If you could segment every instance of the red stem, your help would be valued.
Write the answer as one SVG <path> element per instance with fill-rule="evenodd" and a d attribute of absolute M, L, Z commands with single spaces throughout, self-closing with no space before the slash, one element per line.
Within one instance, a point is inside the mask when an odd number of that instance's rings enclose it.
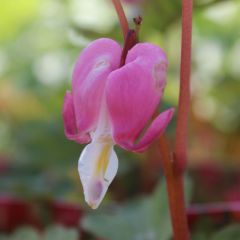
<path fill-rule="evenodd" d="M 192 31 L 192 6 L 193 8 L 192 0 L 182 0 L 182 35 L 181 58 L 180 83 L 180 89 L 179 100 L 177 121 L 176 134 L 176 143 L 175 150 L 176 168 L 178 168 L 178 171 L 184 171 L 186 164 L 187 155 L 186 151 L 187 147 L 188 118 L 190 106 L 190 83 L 191 61 L 191 53 Z"/>
<path fill-rule="evenodd" d="M 127 19 L 122 6 L 119 0 L 112 0 L 112 2 L 115 8 L 118 15 L 119 20 L 122 30 L 124 38 L 124 41 L 127 37 L 128 31 L 129 31 L 129 27 Z"/>
<path fill-rule="evenodd" d="M 205 215 L 210 216 L 216 214 L 220 214 L 231 213 L 240 214 L 240 202 L 238 201 L 234 201 L 236 202 L 220 202 L 216 203 L 200 204 L 193 204 L 189 206 L 187 210 L 188 216 L 196 216 Z"/>
<path fill-rule="evenodd" d="M 160 144 L 159 144 L 162 157 L 162 161 L 164 173 L 166 178 L 168 197 L 170 211 L 172 223 L 173 230 L 174 240 L 189 240 L 189 233 L 187 220 L 184 197 L 183 174 L 176 174 L 173 167 L 174 163 L 165 136 L 161 136 L 160 139 Z"/>
<path fill-rule="evenodd" d="M 171 156 L 167 141 L 163 135 L 160 139 L 160 149 L 162 156 L 163 167 L 167 183 L 168 199 L 173 229 L 174 239 L 177 240 L 189 240 L 190 236 L 189 232 L 185 206 L 184 195 L 183 177 L 186 166 L 187 153 L 187 135 L 188 119 L 190 104 L 190 81 L 191 59 L 191 49 L 192 27 L 192 0 L 182 0 L 182 34 L 181 57 L 180 84 L 179 102 L 178 109 L 175 152 L 174 156 Z"/>

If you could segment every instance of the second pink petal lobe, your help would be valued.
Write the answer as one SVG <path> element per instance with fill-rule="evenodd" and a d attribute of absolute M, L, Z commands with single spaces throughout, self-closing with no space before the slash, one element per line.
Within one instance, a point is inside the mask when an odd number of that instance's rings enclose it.
<path fill-rule="evenodd" d="M 159 130 L 154 121 L 152 124 L 143 138 L 139 140 L 138 144 L 134 144 L 153 115 L 157 107 L 162 96 L 166 80 L 167 60 L 163 51 L 157 46 L 146 43 L 139 43 L 132 48 L 129 52 L 126 60 L 126 64 L 121 68 L 114 71 L 109 75 L 106 87 L 107 104 L 112 124 L 113 135 L 115 142 L 124 148 L 134 151 L 143 151 L 165 127 L 167 121 L 169 123 L 169 117 L 159 115 L 159 117 L 164 120 L 155 119 L 163 127 Z M 167 113 L 165 114 L 169 116 L 173 114 Z"/>

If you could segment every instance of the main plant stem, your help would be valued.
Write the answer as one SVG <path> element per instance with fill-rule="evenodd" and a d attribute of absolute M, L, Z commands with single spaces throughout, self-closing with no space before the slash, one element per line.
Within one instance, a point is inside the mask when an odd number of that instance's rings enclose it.
<path fill-rule="evenodd" d="M 182 0 L 182 36 L 181 55 L 181 59 L 180 82 L 180 90 L 179 99 L 177 120 L 176 137 L 175 155 L 176 161 L 176 166 L 178 169 L 178 171 L 184 171 L 186 164 L 187 155 L 186 151 L 187 147 L 188 125 L 188 118 L 190 106 L 190 81 L 191 63 L 191 59 L 192 25 L 192 0 Z"/>
<path fill-rule="evenodd" d="M 183 172 L 175 171 L 175 166 L 176 160 L 174 160 L 170 150 L 165 136 L 160 136 L 160 150 L 162 157 L 162 163 L 165 176 L 167 185 L 168 198 L 171 217 L 172 225 L 173 230 L 174 240 L 189 240 L 189 234 L 186 211 L 185 206 L 184 195 L 183 176 Z"/>
<path fill-rule="evenodd" d="M 174 238 L 176 240 L 189 240 L 190 236 L 188 226 L 186 211 L 185 207 L 184 192 L 183 180 L 187 159 L 187 141 L 188 119 L 190 104 L 190 81 L 191 59 L 192 24 L 192 0 L 182 0 L 182 33 L 181 56 L 180 85 L 179 99 L 177 120 L 175 153 L 172 156 L 169 149 L 168 144 L 164 136 L 160 140 L 160 150 L 162 155 L 164 172 L 166 178 L 168 195 Z"/>

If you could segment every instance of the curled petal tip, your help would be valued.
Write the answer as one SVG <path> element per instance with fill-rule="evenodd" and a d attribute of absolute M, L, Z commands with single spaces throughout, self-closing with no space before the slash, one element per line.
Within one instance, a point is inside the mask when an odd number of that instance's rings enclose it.
<path fill-rule="evenodd" d="M 90 141 L 90 137 L 89 134 L 82 134 L 82 135 L 78 132 L 78 128 L 77 128 L 75 112 L 72 95 L 70 91 L 67 91 L 65 95 L 63 107 L 62 114 L 64 125 L 64 131 L 66 136 L 69 140 L 73 140 L 79 143 L 86 143 Z"/>
<path fill-rule="evenodd" d="M 151 124 L 144 134 L 142 138 L 136 143 L 136 139 L 129 141 L 128 139 L 120 138 L 116 137 L 115 141 L 124 148 L 131 151 L 138 152 L 142 152 L 146 150 L 150 144 L 162 134 L 165 130 L 173 116 L 174 112 L 174 107 L 163 112 L 156 117 Z"/>
<path fill-rule="evenodd" d="M 72 95 L 70 91 L 67 91 L 64 98 L 64 101 L 62 113 L 64 124 L 64 128 L 65 134 L 68 139 L 73 140 L 77 133 L 76 121 L 75 116 L 74 108 L 73 104 Z"/>

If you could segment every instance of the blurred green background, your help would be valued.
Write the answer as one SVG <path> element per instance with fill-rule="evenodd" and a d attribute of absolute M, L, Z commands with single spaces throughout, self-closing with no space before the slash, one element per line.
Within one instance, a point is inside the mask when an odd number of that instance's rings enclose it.
<path fill-rule="evenodd" d="M 65 91 L 71 87 L 71 74 L 73 66 L 81 50 L 94 39 L 102 37 L 109 37 L 123 43 L 117 16 L 109 0 L 0 0 L 0 196 L 13 196 L 28 202 L 64 201 L 86 209 L 77 170 L 77 161 L 83 147 L 67 140 L 64 135 L 61 111 Z M 192 97 L 189 150 L 189 172 L 192 177 L 192 192 L 187 188 L 193 202 L 220 201 L 226 200 L 224 193 L 219 188 L 216 195 L 210 197 L 212 189 L 207 193 L 197 185 L 203 182 L 196 180 L 195 172 L 203 166 L 215 170 L 221 168 L 220 186 L 237 189 L 240 185 L 239 171 L 240 159 L 240 41 L 240 0 L 194 0 L 192 72 Z M 168 213 L 160 213 L 166 211 L 167 205 L 163 188 L 154 191 L 162 174 L 156 142 L 146 153 L 137 155 L 123 151 L 117 147 L 120 162 L 119 171 L 106 197 L 102 207 L 84 220 L 80 226 L 97 236 L 112 239 L 122 239 L 120 233 L 128 232 L 124 239 L 170 239 L 171 231 Z M 177 106 L 179 77 L 181 27 L 180 23 L 181 11 L 181 2 L 177 0 L 124 0 L 124 7 L 130 22 L 132 18 L 139 14 L 144 18 L 140 34 L 140 40 L 157 44 L 165 50 L 169 59 L 168 82 L 160 110 L 172 106 Z M 204 239 L 216 229 L 206 228 L 207 224 L 203 223 L 194 229 L 196 239 Z M 168 128 L 168 136 L 174 145 L 175 119 Z M 101 213 L 106 205 L 114 202 L 117 210 Z M 112 214 L 117 220 L 113 228 L 116 233 L 111 234 L 108 226 L 112 224 Z M 42 213 L 45 227 L 50 224 L 49 216 Z M 154 202 L 159 190 L 164 197 L 159 197 L 160 206 Z M 234 192 L 235 200 L 240 200 L 240 190 Z M 125 220 L 137 224 L 128 226 L 123 225 Z M 144 223 L 138 223 L 139 219 L 146 217 Z M 240 239 L 240 234 L 238 230 L 238 237 L 225 239 Z M 229 181 L 229 175 L 236 176 Z M 144 195 L 144 200 L 138 198 Z M 90 239 L 90 235 L 83 238 Z M 239 227 L 233 227 L 234 231 Z"/>

